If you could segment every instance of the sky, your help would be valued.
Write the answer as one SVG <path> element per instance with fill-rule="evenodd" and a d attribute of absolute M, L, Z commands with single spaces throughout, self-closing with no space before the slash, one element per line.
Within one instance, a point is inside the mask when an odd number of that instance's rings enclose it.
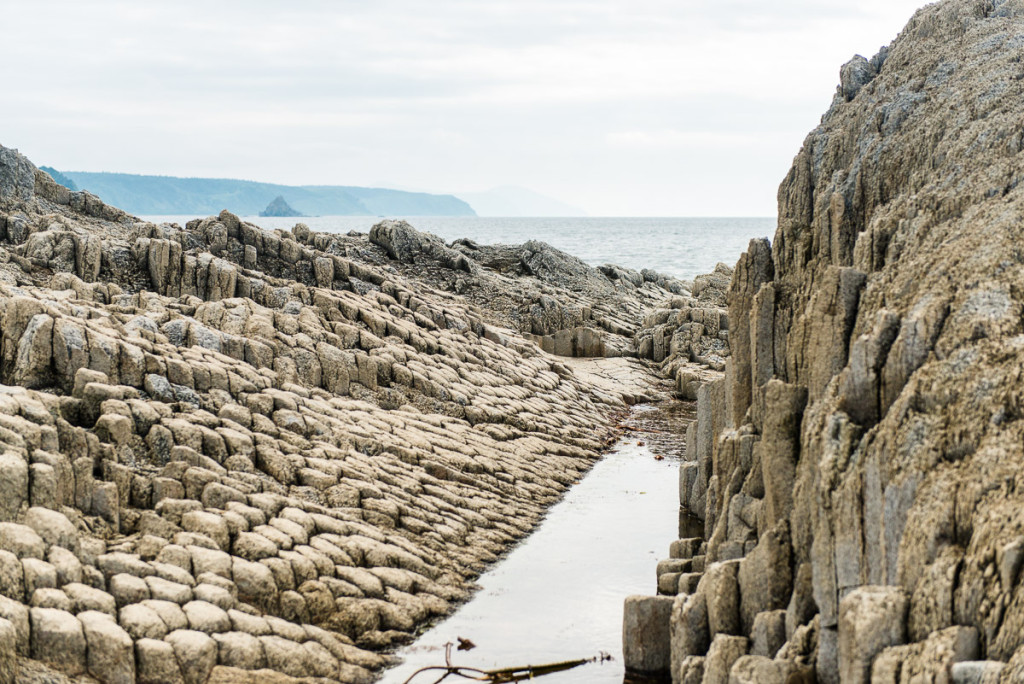
<path fill-rule="evenodd" d="M 601 216 L 773 216 L 777 189 L 807 133 L 815 127 L 834 96 L 840 66 L 856 53 L 869 57 L 894 38 L 924 0 L 522 0 L 264 0 L 88 1 L 0 0 L 4 25 L 4 57 L 0 62 L 0 145 L 17 148 L 37 164 L 68 171 L 98 171 L 244 179 L 289 184 L 381 185 L 454 194 L 508 185 L 526 187 Z"/>

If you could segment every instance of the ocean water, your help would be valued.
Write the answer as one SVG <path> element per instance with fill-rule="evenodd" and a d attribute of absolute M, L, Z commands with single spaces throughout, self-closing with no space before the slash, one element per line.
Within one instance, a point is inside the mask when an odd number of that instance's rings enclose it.
<path fill-rule="evenodd" d="M 531 240 L 542 240 L 595 266 L 609 262 L 634 269 L 650 268 L 662 273 L 686 280 L 710 271 L 720 261 L 732 266 L 753 238 L 775 236 L 775 218 L 606 218 L 406 217 L 407 221 L 419 230 L 434 233 L 449 242 L 463 237 L 485 244 L 518 244 Z M 269 229 L 289 229 L 298 221 L 317 231 L 346 233 L 350 231 L 368 232 L 381 217 L 328 216 L 299 218 L 243 217 L 248 221 Z M 157 223 L 167 221 L 183 224 L 196 216 L 142 217 Z"/>

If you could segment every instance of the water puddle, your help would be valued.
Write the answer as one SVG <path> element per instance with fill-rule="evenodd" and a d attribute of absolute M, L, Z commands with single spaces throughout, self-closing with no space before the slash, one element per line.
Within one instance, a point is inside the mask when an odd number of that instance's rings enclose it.
<path fill-rule="evenodd" d="M 638 406 L 624 424 L 628 428 L 616 447 L 550 510 L 539 528 L 477 581 L 481 589 L 459 610 L 396 654 L 405 662 L 383 674 L 382 684 L 403 684 L 418 668 L 445 664 L 445 644 L 468 638 L 474 646 L 469 650 L 452 650 L 452 664 L 486 670 L 552 663 L 611 655 L 612 659 L 542 676 L 544 684 L 622 684 L 624 673 L 621 651 L 622 604 L 626 595 L 652 594 L 656 591 L 655 562 L 667 556 L 668 543 L 680 533 L 677 468 L 684 448 L 685 425 L 693 418 L 692 405 L 673 403 L 657 408 Z M 410 684 L 427 684 L 438 681 L 442 673 L 419 674 Z M 467 681 L 453 676 L 444 681 Z"/>

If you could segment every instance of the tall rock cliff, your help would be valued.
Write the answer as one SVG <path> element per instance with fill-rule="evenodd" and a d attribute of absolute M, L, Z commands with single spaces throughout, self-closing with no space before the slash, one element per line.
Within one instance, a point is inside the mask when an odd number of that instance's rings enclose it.
<path fill-rule="evenodd" d="M 779 190 L 779 226 L 773 243 L 754 241 L 737 266 L 728 296 L 732 355 L 725 380 L 700 390 L 700 421 L 693 433 L 700 471 L 680 492 L 685 506 L 706 523 L 705 571 L 694 591 L 675 599 L 672 676 L 678 681 L 712 681 L 731 670 L 734 682 L 783 682 L 800 671 L 822 682 L 949 681 L 949 673 L 988 672 L 993 681 L 1024 681 L 1024 587 L 1019 578 L 1024 542 L 1024 104 L 1024 3 L 1020 0 L 946 0 L 920 9 L 894 43 L 870 60 L 858 57 L 843 67 L 835 102 L 808 138 Z M 969 665 L 952 663 L 973 660 L 1008 661 Z"/>

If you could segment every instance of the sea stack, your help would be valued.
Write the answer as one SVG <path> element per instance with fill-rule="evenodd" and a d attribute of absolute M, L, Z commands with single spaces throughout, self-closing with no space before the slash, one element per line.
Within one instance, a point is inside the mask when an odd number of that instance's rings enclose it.
<path fill-rule="evenodd" d="M 302 217 L 302 214 L 290 206 L 283 196 L 279 195 L 267 205 L 265 209 L 259 213 L 259 217 Z"/>
<path fill-rule="evenodd" d="M 779 190 L 779 225 L 773 241 L 753 241 L 737 266 L 728 294 L 731 352 L 725 379 L 701 389 L 694 445 L 698 475 L 682 487 L 683 506 L 705 522 L 705 538 L 672 544 L 673 555 L 701 574 L 679 582 L 671 615 L 671 673 L 673 682 L 997 682 L 1024 682 L 1024 585 L 1020 581 L 1024 544 L 1024 288 L 1024 138 L 1020 124 L 1024 115 L 1024 4 L 1018 0 L 945 0 L 920 9 L 894 43 L 871 59 L 856 57 L 844 67 L 833 104 L 806 141 Z"/>

